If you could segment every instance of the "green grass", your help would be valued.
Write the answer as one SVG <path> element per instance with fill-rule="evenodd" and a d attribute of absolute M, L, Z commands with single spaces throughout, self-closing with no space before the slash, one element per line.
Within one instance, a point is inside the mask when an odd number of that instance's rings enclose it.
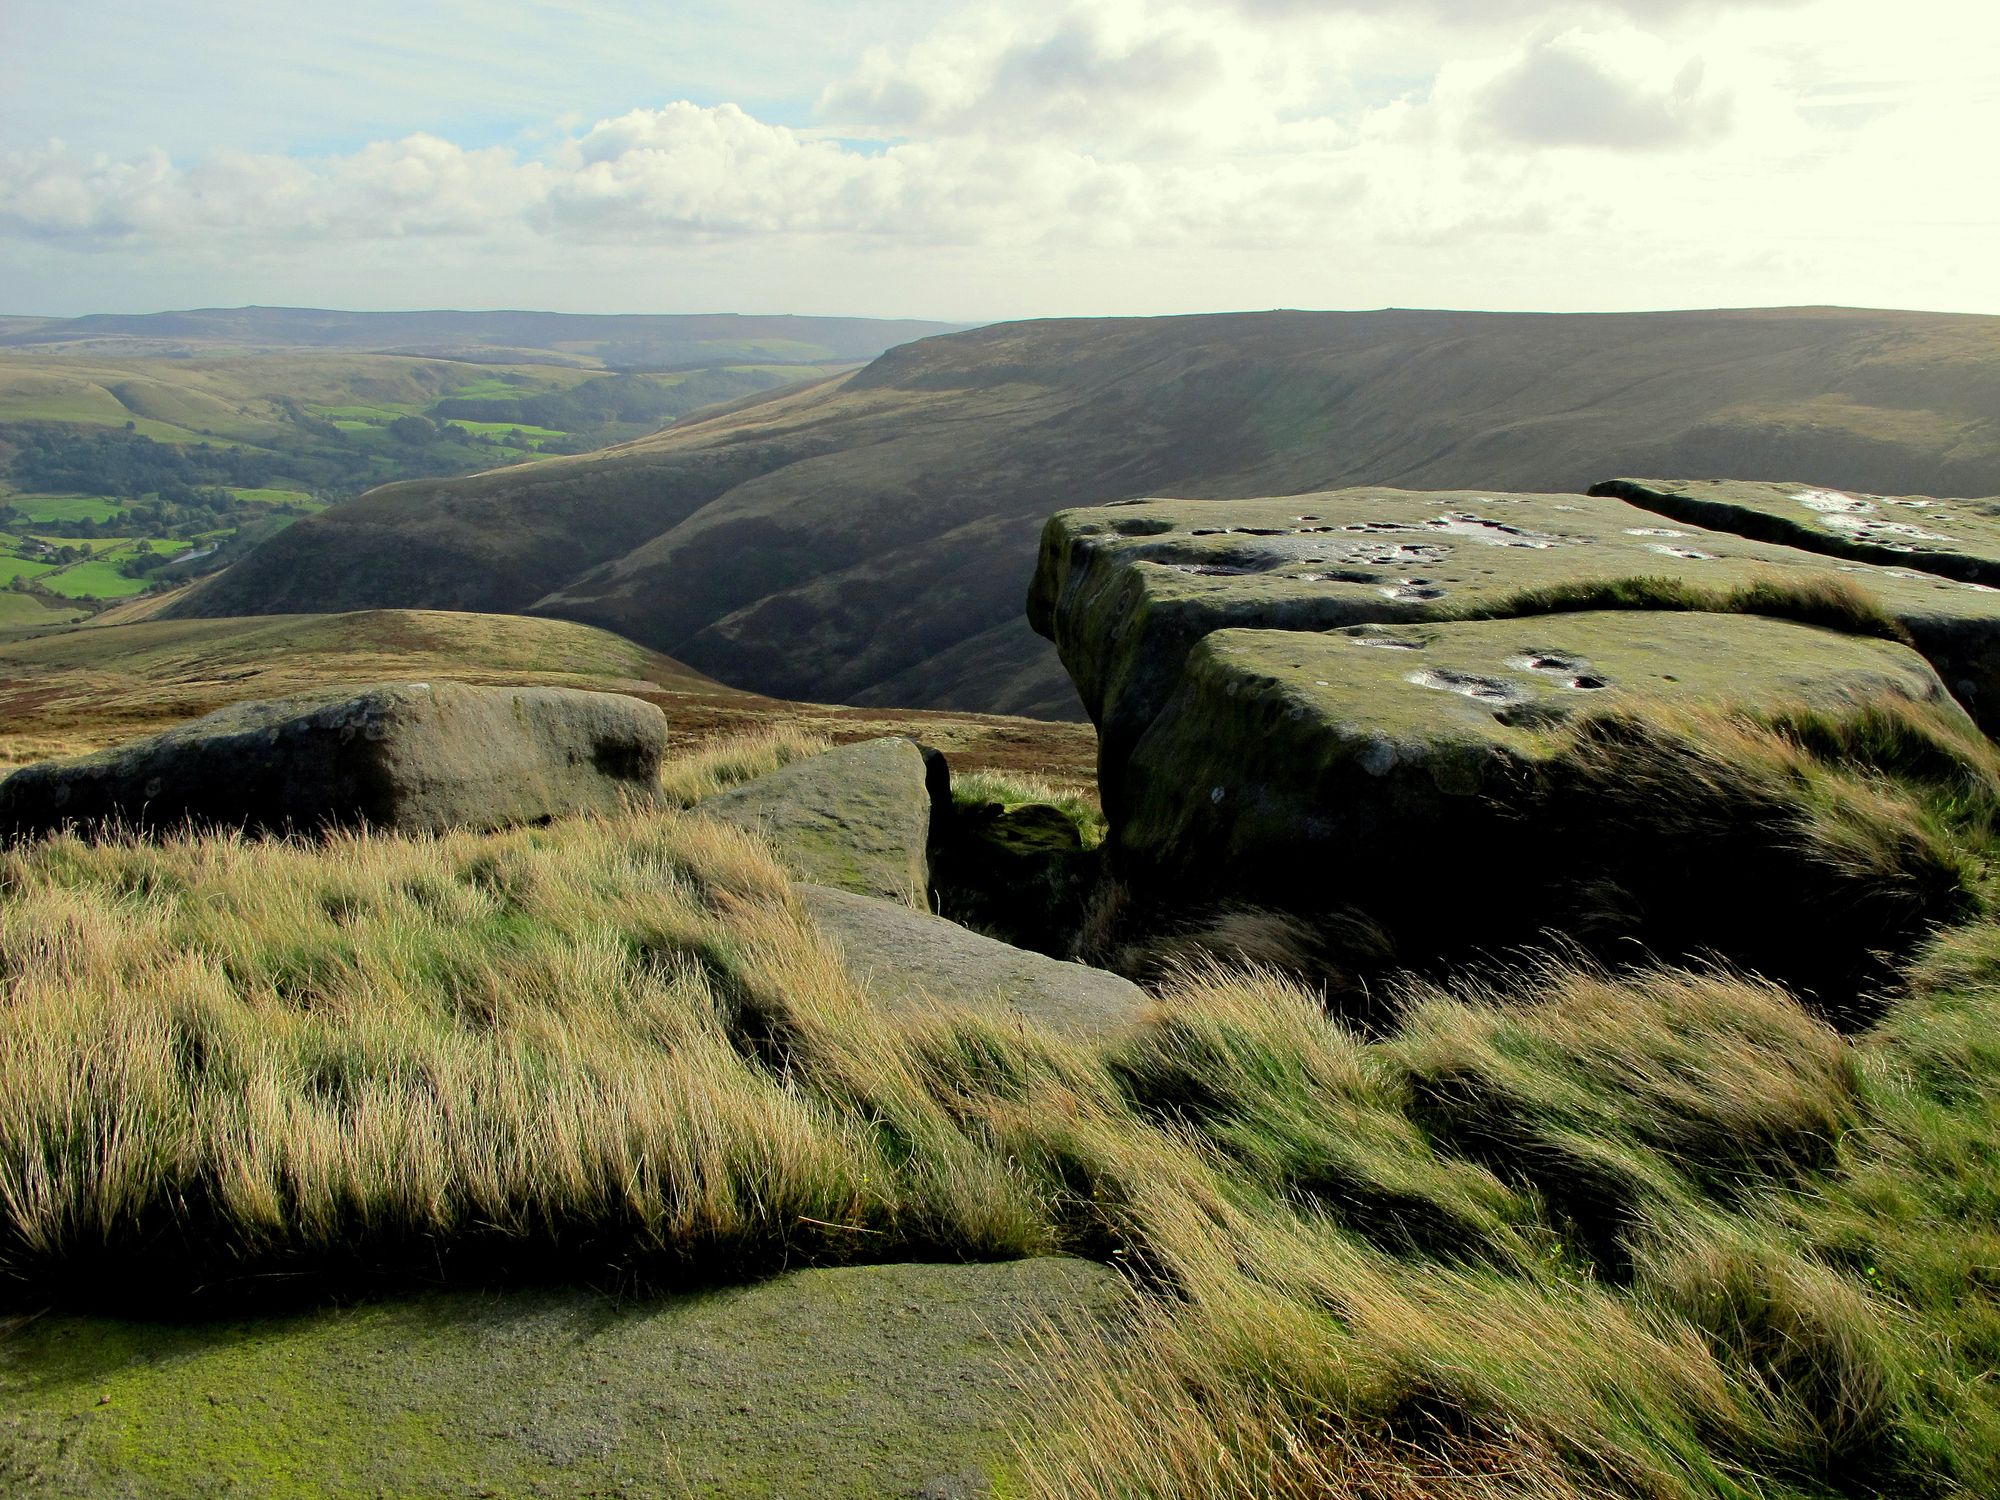
<path fill-rule="evenodd" d="M 443 394 L 446 398 L 492 400 L 519 400 L 538 393 L 535 387 L 525 386 L 495 377 L 484 377 L 456 386 Z"/>
<path fill-rule="evenodd" d="M 124 508 L 120 502 L 106 497 L 73 495 L 65 496 L 24 495 L 7 499 L 6 503 L 19 514 L 25 523 L 44 527 L 66 521 L 85 520 L 100 522 L 113 519 L 123 514 Z"/>
<path fill-rule="evenodd" d="M 120 572 L 113 562 L 90 561 L 62 569 L 44 578 L 41 585 L 53 593 L 76 599 L 105 598 L 125 598 L 145 592 L 150 585 L 147 579 L 129 577 Z"/>
<path fill-rule="evenodd" d="M 416 409 L 412 406 L 353 403 L 342 405 L 315 405 L 307 408 L 313 415 L 334 421 L 337 426 L 351 422 L 367 426 L 385 425 L 402 416 L 411 414 Z"/>
<path fill-rule="evenodd" d="M 1598 610 L 1638 610 L 1755 614 L 1911 644 L 1909 630 L 1867 589 L 1845 576 L 1829 573 L 1796 578 L 1774 574 L 1737 587 L 1719 590 L 1668 576 L 1640 576 L 1559 584 L 1515 593 L 1462 610 L 1457 619 L 1495 619 Z"/>
<path fill-rule="evenodd" d="M 73 612 L 50 608 L 31 595 L 0 589 L 0 628 L 32 627 L 68 623 L 78 618 Z"/>
<path fill-rule="evenodd" d="M 528 439 L 540 440 L 567 437 L 567 433 L 560 430 L 526 424 L 488 421 L 484 422 L 455 419 L 443 419 L 453 425 L 460 427 L 475 435 L 502 437 L 517 433 Z"/>
<path fill-rule="evenodd" d="M 37 578 L 49 572 L 53 565 L 42 562 L 28 560 L 0 552 L 0 587 L 18 577 Z"/>
<path fill-rule="evenodd" d="M 1084 848 L 1092 849 L 1101 844 L 1108 830 L 1094 788 L 1072 783 L 1058 784 L 1047 779 L 989 771 L 979 771 L 953 778 L 952 790 L 954 802 L 967 806 L 994 802 L 1009 810 L 1034 803 L 1056 807 L 1078 830 Z"/>
<path fill-rule="evenodd" d="M 323 504 L 314 500 L 309 492 L 275 487 L 251 488 L 236 487 L 231 490 L 238 500 L 276 505 L 285 504 L 311 509 L 323 508 Z"/>

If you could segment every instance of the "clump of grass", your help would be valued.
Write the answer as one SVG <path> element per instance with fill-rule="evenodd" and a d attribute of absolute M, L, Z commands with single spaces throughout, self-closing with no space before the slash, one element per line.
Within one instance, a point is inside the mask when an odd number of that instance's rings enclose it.
<path fill-rule="evenodd" d="M 1760 711 L 1641 704 L 1579 717 L 1551 731 L 1551 754 L 1522 772 L 1512 816 L 1570 858 L 1564 867 L 1540 875 L 1565 891 L 1570 933 L 1600 954 L 1636 943 L 1638 951 L 1678 958 L 1697 955 L 1689 936 L 1740 965 L 1786 978 L 1847 1024 L 1864 1024 L 1879 1011 L 1881 988 L 1893 982 L 1894 964 L 1940 926 L 1973 913 L 1983 903 L 1992 838 L 1991 806 L 2000 798 L 2000 764 L 1959 725 L 1931 706 L 1886 700 L 1836 711 L 1791 704 Z"/>
<path fill-rule="evenodd" d="M 1065 1388 L 1073 1420 L 1034 1445 L 1034 1493 L 1110 1495 L 1632 1495 L 1687 1497 L 1983 1494 L 2000 1462 L 1989 1370 L 1996 1324 L 1987 1278 L 1999 1177 L 1990 1118 L 1958 1112 L 1957 1127 L 1989 1142 L 1945 1173 L 1911 1155 L 1919 1140 L 1944 1148 L 1935 1094 L 1905 1092 L 1899 1034 L 1849 1044 L 1770 985 L 1675 970 L 1625 978 L 1544 968 L 1503 987 L 1423 997 L 1403 1035 L 1369 1047 L 1342 1036 L 1330 1054 L 1314 1013 L 1297 1014 L 1269 979 L 1209 976 L 1163 1003 L 1160 1034 L 1135 1042 L 1120 1065 L 1135 1093 L 1177 1098 L 1170 1136 L 1186 1154 L 1155 1175 L 1142 1210 L 1147 1246 L 1173 1299 L 1147 1304 L 1120 1335 L 1071 1342 L 1086 1378 Z M 1478 1162 L 1511 1179 L 1518 1254 L 1502 1257 L 1392 1247 L 1306 1196 L 1281 1194 L 1240 1133 L 1289 1133 L 1279 1100 L 1326 1117 L 1357 1098 L 1408 1111 L 1393 1130 L 1345 1128 L 1328 1150 L 1467 1168 Z M 1607 1181 L 1618 1187 L 1616 1267 L 1574 1231 Z M 1971 1073 L 2000 1095 L 1990 1058 L 1933 1069 L 1954 1089 Z M 1895 1275 L 1840 1242 L 1866 1225 Z M 1975 1003 L 1938 995 L 1907 1002 L 1918 1010 Z M 2000 968 L 2000 939 L 1976 960 Z M 1405 1068 L 1409 1095 L 1384 1078 Z M 1976 1003 L 1996 1019 L 1995 988 Z M 1962 1025 L 1954 1056 L 1978 1035 Z"/>
<path fill-rule="evenodd" d="M 669 805 L 685 808 L 729 788 L 834 747 L 831 738 L 786 724 L 710 740 L 692 751 L 668 759 L 662 770 L 662 790 Z"/>
<path fill-rule="evenodd" d="M 948 1241 L 964 1254 L 1019 1253 L 1047 1245 L 1046 1226 L 995 1173 L 962 1193 L 941 1150 L 909 1157 L 868 1120 L 776 1075 L 745 1045 L 740 990 L 758 975 L 834 964 L 816 934 L 789 908 L 790 886 L 748 838 L 704 820 L 631 816 L 487 838 L 398 839 L 341 834 L 319 847 L 214 837 L 89 844 L 67 837 L 0 857 L 0 1268 L 19 1284 L 75 1291 L 102 1283 L 138 1292 L 289 1270 L 384 1271 L 456 1260 L 535 1269 L 562 1246 L 566 1262 L 698 1278 L 805 1259 L 841 1259 Z"/>
<path fill-rule="evenodd" d="M 1354 1019 L 1367 1019 L 1371 1010 L 1364 976 L 1384 972 L 1395 960 L 1395 944 L 1387 932 L 1363 913 L 1351 911 L 1323 914 L 1314 919 L 1270 908 L 1233 905 L 1177 917 L 1164 924 L 1116 908 L 1130 899 L 1124 888 L 1108 882 L 1087 914 L 1078 946 L 1091 960 L 1151 986 L 1169 982 L 1182 971 L 1220 963 L 1283 975 L 1315 988 Z"/>
<path fill-rule="evenodd" d="M 1683 612 L 1754 614 L 1912 644 L 1908 628 L 1892 615 L 1878 597 L 1851 578 L 1829 572 L 1794 576 L 1771 571 L 1738 585 L 1719 589 L 1672 576 L 1651 575 L 1569 581 L 1523 590 L 1461 609 L 1453 618 L 1489 619 L 1601 610 L 1659 610 Z"/>
<path fill-rule="evenodd" d="M 1400 1033 L 1386 1048 L 1407 1071 L 1414 1112 L 1436 1138 L 1535 1190 L 1562 1214 L 1603 1271 L 1624 1275 L 1646 1210 L 1659 1203 L 1677 1207 L 1702 1197 L 1722 1199 L 1801 1175 L 1830 1160 L 1839 1135 L 1853 1123 L 1854 1065 L 1839 1037 L 1775 985 L 1664 969 L 1618 981 L 1583 968 L 1547 969 L 1535 987 L 1536 1004 L 1522 1007 L 1489 987 L 1416 991 Z"/>
<path fill-rule="evenodd" d="M 1374 1049 L 1329 1017 L 1311 995 L 1271 970 L 1224 969 L 1212 961 L 1184 970 L 1157 1022 L 1111 1054 L 1110 1064 L 1125 1094 L 1144 1115 L 1197 1134 L 1242 1173 L 1273 1194 L 1309 1201 L 1364 1239 L 1390 1249 L 1518 1264 L 1534 1255 L 1521 1233 L 1533 1210 L 1486 1170 L 1435 1151 L 1412 1119 L 1405 1081 Z"/>

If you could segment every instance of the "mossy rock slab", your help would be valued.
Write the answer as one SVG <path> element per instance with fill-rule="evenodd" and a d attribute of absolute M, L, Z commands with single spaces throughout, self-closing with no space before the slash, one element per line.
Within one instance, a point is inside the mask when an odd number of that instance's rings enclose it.
<path fill-rule="evenodd" d="M 1115 1035 L 1134 1027 L 1150 1002 L 1144 990 L 1115 974 L 1018 948 L 898 904 L 811 885 L 799 887 L 808 910 L 839 951 L 848 970 L 886 1010 L 916 1015 L 959 1009 L 1002 1020 L 1024 1020 L 1073 1036 Z"/>
<path fill-rule="evenodd" d="M 38 763 L 0 780 L 0 836 L 29 837 L 71 825 L 119 824 L 129 828 L 172 828 L 187 824 L 281 832 L 363 825 L 410 834 L 457 828 L 489 831 L 589 811 L 607 812 L 657 800 L 667 730 L 660 708 L 624 695 L 557 688 L 490 687 L 440 682 L 385 685 L 335 697 L 313 696 L 239 703 L 158 735 L 77 759 Z"/>
<path fill-rule="evenodd" d="M 1115 1274 L 1083 1261 L 1055 1258 L 989 1265 L 893 1265 L 802 1271 L 738 1290 L 624 1302 L 582 1292 L 449 1293 L 241 1323 L 185 1325 L 46 1315 L 0 1334 L 0 1494 L 110 1500 L 279 1500 L 283 1497 L 451 1496 L 954 1497 L 1005 1493 L 1038 1356 L 1031 1339 L 1041 1320 L 1113 1317 L 1125 1294 Z"/>
<path fill-rule="evenodd" d="M 781 863 L 798 879 L 869 896 L 922 905 L 928 888 L 928 846 L 933 800 L 926 757 L 916 742 L 898 736 L 847 745 L 795 762 L 696 804 L 699 812 L 770 838 Z"/>
<path fill-rule="evenodd" d="M 1127 769 L 1127 815 L 1113 830 L 1115 862 L 1135 888 L 1172 906 L 1241 901 L 1321 917 L 1359 913 L 1386 931 L 1402 961 L 1418 962 L 1538 941 L 1550 930 L 1600 952 L 1635 942 L 1675 956 L 1711 950 L 1771 963 L 1792 934 L 1818 930 L 1824 887 L 1798 840 L 1755 819 L 1783 811 L 1739 800 L 1727 776 L 1624 783 L 1619 746 L 1565 732 L 1573 719 L 1675 730 L 1674 710 L 1806 709 L 1836 716 L 1887 697 L 1930 706 L 1970 736 L 1972 727 L 1923 658 L 1900 644 L 1751 616 L 1612 611 L 1476 622 L 1354 627 L 1328 634 L 1227 629 L 1205 637 L 1187 657 L 1183 684 L 1136 746 Z M 1925 915 L 1908 888 L 1847 892 L 1839 961 L 1859 964 L 1859 949 L 1902 941 Z M 1719 893 L 1755 870 L 1761 883 L 1747 907 L 1732 907 Z"/>
<path fill-rule="evenodd" d="M 1318 631 L 1366 623 L 1399 623 L 1533 612 L 1537 594 L 1642 579 L 1719 594 L 1758 583 L 1823 588 L 1830 579 L 1846 580 L 1876 599 L 1989 731 L 2000 726 L 2000 591 L 1912 571 L 1830 559 L 1801 550 L 1664 520 L 1612 498 L 1575 495 L 1416 492 L 1367 487 L 1273 499 L 1226 501 L 1155 500 L 1060 512 L 1048 522 L 1028 606 L 1034 627 L 1053 640 L 1100 732 L 1100 789 L 1114 825 L 1121 815 L 1123 760 L 1179 684 L 1190 652 L 1201 638 L 1226 627 Z"/>
<path fill-rule="evenodd" d="M 1837 556 L 1927 572 L 1963 581 L 2000 586 L 2000 498 L 1960 499 L 1863 494 L 1798 483 L 1620 478 L 1593 486 L 1590 493 L 1622 500 L 1673 519 Z"/>

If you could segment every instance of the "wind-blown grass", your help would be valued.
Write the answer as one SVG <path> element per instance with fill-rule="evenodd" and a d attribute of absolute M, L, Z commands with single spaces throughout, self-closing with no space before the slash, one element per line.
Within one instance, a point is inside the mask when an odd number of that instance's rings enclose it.
<path fill-rule="evenodd" d="M 526 1276 L 648 1283 L 745 1279 L 785 1266 L 871 1259 L 1004 1257 L 1070 1250 L 1125 1268 L 1142 1293 L 1128 1327 L 1060 1335 L 1064 1402 L 1027 1441 L 1028 1486 L 1038 1496 L 1672 1497 L 1971 1496 L 2000 1488 L 2000 1296 L 2000 928 L 1973 925 L 1935 945 L 1876 1027 L 1845 1038 L 1773 983 L 1710 971 L 1543 968 L 1404 994 L 1395 1028 L 1365 1039 L 1329 1016 L 1318 995 L 1265 969 L 1205 965 L 1181 970 L 1137 1032 L 1094 1045 L 948 1012 L 913 1020 L 877 1012 L 754 840 L 696 817 L 638 812 L 484 837 L 49 841 L 0 854 L 0 1296 L 13 1305 L 235 1306 L 251 1293 Z M 1941 754 L 1963 776 L 1909 814 L 1951 838 L 1986 805 L 1976 757 L 1884 724 L 1842 731 L 1800 719 L 1782 731 L 1820 756 L 1888 779 Z M 691 780 L 713 785 L 785 751 L 734 746 Z"/>
<path fill-rule="evenodd" d="M 789 764 L 832 748 L 833 742 L 825 736 L 782 724 L 766 728 L 720 737 L 667 762 L 662 771 L 662 790 L 670 805 L 686 808 L 705 798 Z"/>

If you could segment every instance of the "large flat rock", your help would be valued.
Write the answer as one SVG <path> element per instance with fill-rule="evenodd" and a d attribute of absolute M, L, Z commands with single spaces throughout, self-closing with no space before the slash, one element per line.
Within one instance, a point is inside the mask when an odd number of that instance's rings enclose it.
<path fill-rule="evenodd" d="M 808 884 L 799 887 L 807 909 L 840 951 L 848 970 L 886 1010 L 917 1014 L 959 1009 L 1005 1020 L 1024 1019 L 1062 1033 L 1079 1036 L 1115 1035 L 1134 1026 L 1150 1001 L 1144 990 L 1115 974 L 1017 948 L 902 905 Z"/>
<path fill-rule="evenodd" d="M 847 745 L 795 762 L 696 804 L 698 812 L 770 838 L 780 862 L 798 879 L 909 904 L 924 905 L 928 884 L 928 843 L 933 799 L 924 752 L 909 738 L 890 737 Z"/>
<path fill-rule="evenodd" d="M 37 836 L 67 825 L 119 824 L 131 828 L 168 828 L 188 824 L 284 832 L 361 825 L 417 834 L 459 828 L 490 830 L 657 799 L 666 721 L 658 707 L 623 695 L 558 688 L 481 687 L 439 682 L 383 685 L 336 697 L 310 696 L 236 704 L 164 733 L 78 759 L 38 763 L 0 780 L 0 836 Z"/>
<path fill-rule="evenodd" d="M 1761 936 L 1806 928 L 1792 904 L 1814 899 L 1807 857 L 1782 830 L 1751 829 L 1726 777 L 1628 785 L 1593 752 L 1578 771 L 1564 726 L 1580 714 L 1626 710 L 1670 727 L 1674 709 L 1811 707 L 1834 714 L 1887 696 L 1930 705 L 1972 729 L 1927 662 L 1903 645 L 1751 616 L 1612 611 L 1460 623 L 1352 627 L 1328 634 L 1230 629 L 1209 635 L 1186 658 L 1182 685 L 1131 752 L 1124 817 L 1113 829 L 1119 868 L 1137 889 L 1184 907 L 1231 900 L 1321 916 L 1358 910 L 1387 931 L 1406 960 L 1528 942 L 1588 920 L 1599 930 L 1568 932 L 1588 947 L 1639 936 L 1657 951 L 1759 957 Z M 1699 894 L 1767 865 L 1753 920 Z M 1852 941 L 1875 941 L 1866 891 L 1854 896 Z M 1591 908 L 1593 886 L 1635 913 L 1631 924 Z M 1649 923 L 1648 909 L 1672 912 L 1671 931 Z"/>
<path fill-rule="evenodd" d="M 2000 586 L 2000 498 L 1960 499 L 1865 494 L 1796 483 L 1620 478 L 1594 485 L 1589 493 L 1619 499 L 1670 518 L 1836 556 L 1925 571 L 1964 581 Z"/>
<path fill-rule="evenodd" d="M 1989 729 L 2000 726 L 2000 591 L 1900 568 L 1837 561 L 1792 548 L 1666 520 L 1607 496 L 1421 492 L 1368 488 L 1242 501 L 1156 500 L 1060 512 L 1048 522 L 1028 607 L 1035 627 L 1054 641 L 1100 731 L 1100 779 L 1108 813 L 1118 821 L 1124 759 L 1180 682 L 1190 652 L 1203 637 L 1227 627 L 1319 631 L 1352 625 L 1450 619 L 1471 612 L 1514 613 L 1517 601 L 1538 591 L 1642 578 L 1667 579 L 1722 592 L 1765 580 L 1806 585 L 1839 577 L 1864 588 L 1902 625 L 1948 685 Z"/>
<path fill-rule="evenodd" d="M 1054 1258 L 990 1265 L 893 1265 L 802 1271 L 742 1289 L 661 1299 L 620 1300 L 573 1291 L 441 1294 L 244 1323 L 179 1325 L 48 1315 L 0 1332 L 0 1492 L 79 1500 L 271 1500 L 276 1497 L 681 1495 L 711 1497 L 973 1497 L 1005 1489 L 1028 1404 L 1018 1377 L 1039 1359 L 1032 1337 L 1039 1320 L 1111 1316 L 1124 1295 L 1115 1274 L 1083 1261 Z"/>

